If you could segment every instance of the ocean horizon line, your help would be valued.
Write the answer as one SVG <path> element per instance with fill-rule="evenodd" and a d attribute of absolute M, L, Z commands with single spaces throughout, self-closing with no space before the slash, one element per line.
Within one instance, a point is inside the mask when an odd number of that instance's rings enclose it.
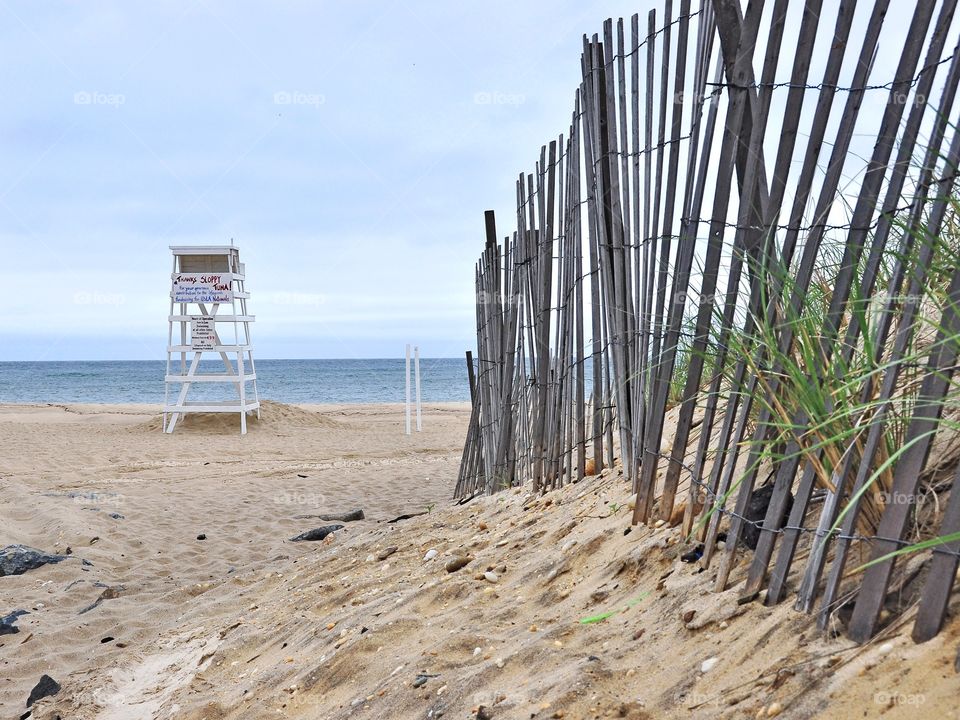
<path fill-rule="evenodd" d="M 0 365 L 0 403 L 79 403 L 116 404 L 163 403 L 169 389 L 165 386 L 166 358 L 153 360 L 41 361 L 3 361 Z M 405 357 L 396 358 L 292 359 L 257 358 L 255 362 L 258 398 L 286 403 L 317 404 L 395 403 L 405 401 Z M 468 374 L 464 359 L 420 357 L 421 397 L 424 403 L 470 401 Z M 233 398 L 234 384 L 227 381 L 193 383 L 190 389 L 191 399 L 218 401 Z M 227 374 L 220 357 L 200 361 L 204 374 Z M 182 371 L 178 356 L 169 370 L 176 375 Z"/>

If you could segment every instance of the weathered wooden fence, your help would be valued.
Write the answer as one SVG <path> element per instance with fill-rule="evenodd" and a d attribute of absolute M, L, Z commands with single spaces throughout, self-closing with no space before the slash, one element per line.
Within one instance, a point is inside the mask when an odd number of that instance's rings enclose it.
<path fill-rule="evenodd" d="M 634 523 L 670 518 L 683 504 L 685 531 L 704 543 L 702 564 L 715 564 L 718 591 L 736 574 L 747 602 L 766 589 L 765 603 L 778 603 L 792 592 L 801 611 L 818 610 L 821 628 L 855 596 L 846 632 L 861 643 L 875 634 L 892 582 L 907 583 L 889 554 L 905 546 L 918 492 L 951 390 L 960 332 L 960 268 L 934 269 L 944 223 L 950 220 L 960 148 L 954 104 L 960 73 L 954 0 L 918 0 L 909 6 L 910 22 L 884 25 L 890 2 L 751 0 L 743 10 L 739 0 L 666 1 L 664 13 L 604 23 L 601 36 L 583 37 L 582 74 L 568 131 L 542 148 L 533 173 L 521 174 L 516 185 L 516 229 L 500 242 L 493 211 L 486 214 L 486 245 L 476 269 L 477 358 L 468 355 L 473 411 L 456 493 L 461 498 L 526 483 L 539 492 L 597 473 L 617 459 L 636 496 Z M 818 420 L 785 391 L 789 358 L 811 344 L 792 319 L 811 312 L 814 294 L 821 304 L 815 351 L 802 366 L 812 387 L 823 387 L 858 354 L 869 356 L 876 370 L 855 381 L 859 405 L 839 454 L 812 438 Z M 935 635 L 943 624 L 958 565 L 960 542 L 929 550 L 914 635 L 919 642 Z M 960 532 L 959 485 L 928 529 L 933 536 Z M 902 450 L 892 457 L 885 450 L 896 408 L 906 401 L 912 409 L 902 428 Z M 925 368 L 916 363 L 917 336 L 930 319 L 938 334 L 925 347 Z M 944 283 L 943 302 L 933 310 L 916 301 L 934 281 Z M 770 497 L 764 517 L 751 517 L 750 503 L 762 483 Z M 891 77 L 873 77 L 878 55 L 899 58 Z M 851 576 L 852 553 L 878 562 Z M 745 532 L 752 533 L 752 557 L 738 564 Z M 867 343 L 864 298 L 873 318 Z M 878 501 L 877 489 L 906 501 Z"/>

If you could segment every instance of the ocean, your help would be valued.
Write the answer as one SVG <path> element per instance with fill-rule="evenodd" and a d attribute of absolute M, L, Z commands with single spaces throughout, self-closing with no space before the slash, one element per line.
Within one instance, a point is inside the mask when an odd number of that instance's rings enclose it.
<path fill-rule="evenodd" d="M 0 362 L 0 403 L 163 403 L 165 361 L 57 361 L 53 362 Z M 288 403 L 401 403 L 405 401 L 404 359 L 276 360 L 255 358 L 260 398 Z M 464 359 L 421 359 L 421 398 L 424 403 L 469 401 L 469 386 Z M 232 384 L 204 383 L 191 386 L 189 399 L 210 399 L 227 398 L 232 391 Z M 202 361 L 202 367 L 212 372 L 224 371 L 220 360 Z M 410 395 L 415 398 L 412 382 Z"/>

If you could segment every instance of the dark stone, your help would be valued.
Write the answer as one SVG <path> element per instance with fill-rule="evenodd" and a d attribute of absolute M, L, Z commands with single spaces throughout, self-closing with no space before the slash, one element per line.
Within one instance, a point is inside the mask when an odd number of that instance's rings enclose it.
<path fill-rule="evenodd" d="M 365 519 L 364 511 L 361 508 L 344 513 L 321 515 L 320 519 L 327 521 L 333 521 L 346 522 L 357 521 Z"/>
<path fill-rule="evenodd" d="M 756 489 L 752 492 L 745 511 L 746 522 L 744 522 L 740 540 L 748 549 L 755 550 L 760 537 L 761 529 L 769 507 L 774 489 L 774 484 L 771 483 Z M 784 525 L 792 508 L 793 500 L 793 495 L 789 494 L 781 517 L 777 525 L 778 529 Z"/>
<path fill-rule="evenodd" d="M 438 677 L 440 676 L 436 674 L 432 674 L 420 673 L 416 677 L 413 683 L 413 687 L 417 688 L 421 687 L 427 683 L 429 679 Z"/>
<path fill-rule="evenodd" d="M 330 534 L 345 527 L 339 524 L 334 524 L 313 529 L 289 539 L 293 542 L 308 541 L 315 541 L 322 540 Z"/>
<path fill-rule="evenodd" d="M 0 617 L 0 635 L 15 634 L 19 632 L 19 629 L 15 625 L 19 617 L 30 613 L 24 610 L 15 610 L 3 617 Z"/>
<path fill-rule="evenodd" d="M 202 541 L 207 539 L 207 537 L 205 534 L 201 533 L 195 538 L 199 541 Z"/>
<path fill-rule="evenodd" d="M 305 474 L 298 474 L 297 477 L 299 478 L 306 479 L 308 476 Z"/>
<path fill-rule="evenodd" d="M 100 643 L 104 644 L 113 641 L 115 638 L 111 636 L 106 636 L 102 638 L 101 639 Z"/>
<path fill-rule="evenodd" d="M 125 516 L 119 513 L 115 512 L 109 514 L 109 516 L 113 519 L 124 519 Z"/>
<path fill-rule="evenodd" d="M 477 710 L 476 716 L 476 720 L 493 720 L 493 713 L 491 709 L 485 706 L 480 705 Z"/>
<path fill-rule="evenodd" d="M 36 685 L 32 690 L 25 706 L 29 709 L 37 701 L 44 698 L 55 695 L 61 690 L 61 686 L 53 679 L 49 675 L 44 674 Z"/>
<path fill-rule="evenodd" d="M 0 576 L 8 576 L 19 575 L 47 564 L 54 564 L 65 560 L 67 556 L 63 555 L 50 554 L 27 546 L 17 544 L 7 546 L 0 550 Z"/>
<path fill-rule="evenodd" d="M 448 561 L 445 566 L 445 568 L 448 573 L 452 573 L 461 569 L 471 562 L 472 558 L 465 556 L 456 556 Z"/>
<path fill-rule="evenodd" d="M 469 502 L 473 499 L 479 495 L 479 493 L 475 493 L 468 496 L 459 499 L 456 503 L 456 505 L 463 505 Z M 572 482 L 576 482 L 575 480 Z"/>
<path fill-rule="evenodd" d="M 701 559 L 705 550 L 705 546 L 701 543 L 696 546 L 691 550 L 681 555 L 680 558 L 681 562 L 688 563 L 694 563 Z M 726 532 L 719 532 L 716 536 L 716 542 L 726 542 L 727 536 Z M 698 573 L 703 570 L 701 569 Z"/>
<path fill-rule="evenodd" d="M 342 513 L 338 513 L 306 515 L 301 515 L 295 516 L 295 519 L 305 519 L 316 518 L 324 521 L 341 522 L 346 522 L 357 521 L 365 519 L 364 511 L 361 508 L 353 511 Z"/>
<path fill-rule="evenodd" d="M 427 511 L 405 514 L 399 516 L 393 519 L 387 521 L 388 524 L 391 524 L 423 515 L 427 515 Z"/>

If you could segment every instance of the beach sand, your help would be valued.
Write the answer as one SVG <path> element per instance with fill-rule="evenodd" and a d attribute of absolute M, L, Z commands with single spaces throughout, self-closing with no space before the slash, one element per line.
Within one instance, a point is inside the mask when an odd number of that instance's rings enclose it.
<path fill-rule="evenodd" d="M 29 691 L 44 672 L 62 682 L 77 670 L 122 665 L 124 656 L 163 636 L 167 626 L 195 601 L 197 583 L 224 581 L 237 572 L 278 566 L 278 557 L 308 555 L 317 547 L 289 543 L 288 538 L 327 522 L 295 516 L 363 509 L 367 520 L 350 524 L 347 533 L 355 534 L 382 521 L 449 501 L 469 412 L 467 404 L 424 406 L 423 432 L 404 435 L 402 405 L 292 407 L 267 402 L 245 438 L 238 435 L 236 416 L 189 416 L 173 435 L 162 434 L 157 409 L 149 406 L 0 406 L 0 547 L 17 542 L 49 552 L 72 552 L 73 560 L 0 580 L 0 617 L 17 608 L 31 611 L 19 620 L 20 634 L 0 636 L 0 718 L 20 716 Z M 119 596 L 80 616 L 108 587 L 122 586 Z"/>
<path fill-rule="evenodd" d="M 456 507 L 450 499 L 469 413 L 466 405 L 428 406 L 421 434 L 404 436 L 401 406 L 295 407 L 268 403 L 245 439 L 236 434 L 236 420 L 192 418 L 172 436 L 162 435 L 154 407 L 10 406 L 0 408 L 0 546 L 14 542 L 71 555 L 68 560 L 0 580 L 0 615 L 21 607 L 18 634 L 0 636 L 0 717 L 20 717 L 31 689 L 44 673 L 61 683 L 61 692 L 36 704 L 33 717 L 53 720 L 187 718 L 631 718 L 692 717 L 883 718 L 956 717 L 956 655 L 960 624 L 954 619 L 937 639 L 918 647 L 909 640 L 910 622 L 899 623 L 868 647 L 817 635 L 812 620 L 785 603 L 771 608 L 737 602 L 740 567 L 725 594 L 712 593 L 713 575 L 678 561 L 682 546 L 678 528 L 630 528 L 628 488 L 611 470 L 538 498 L 521 488 Z M 320 542 L 291 543 L 289 537 L 327 522 L 297 516 L 358 509 L 367 515 Z M 463 555 L 469 563 L 448 573 L 447 562 Z M 385 521 L 411 513 L 425 513 L 394 524 Z"/>

